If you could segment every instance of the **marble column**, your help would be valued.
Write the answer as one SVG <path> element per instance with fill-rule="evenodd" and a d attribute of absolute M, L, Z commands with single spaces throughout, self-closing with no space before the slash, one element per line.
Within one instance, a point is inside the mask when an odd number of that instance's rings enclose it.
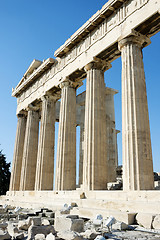
<path fill-rule="evenodd" d="M 83 186 L 84 190 L 101 190 L 106 189 L 108 178 L 107 154 L 106 151 L 106 124 L 105 95 L 105 88 L 104 77 L 103 64 L 100 62 L 94 62 L 89 64 L 84 68 L 87 72 L 86 94 L 85 109 L 85 123 L 84 146 L 84 151 L 83 174 Z"/>
<path fill-rule="evenodd" d="M 78 180 L 79 186 L 83 183 L 83 166 L 84 150 L 84 121 L 85 111 L 85 107 L 83 106 L 81 106 L 80 119 L 81 117 L 80 130 L 80 137 L 79 152 L 79 182 Z"/>
<path fill-rule="evenodd" d="M 28 114 L 26 128 L 25 138 L 24 143 L 24 147 L 22 163 L 21 175 L 20 188 L 21 191 L 30 190 L 34 190 L 35 182 L 36 165 L 37 159 L 38 140 L 39 124 L 39 113 L 37 108 L 30 106 L 29 106 L 28 110 Z"/>
<path fill-rule="evenodd" d="M 109 168 L 108 175 L 108 181 L 111 182 L 115 182 L 116 180 L 116 169 L 118 165 L 117 156 L 117 142 L 115 126 L 115 118 L 114 99 L 114 95 L 118 93 L 119 92 L 115 90 L 110 88 L 106 88 L 106 114 L 107 140 L 107 154 L 108 170 Z"/>
<path fill-rule="evenodd" d="M 60 86 L 62 90 L 61 94 L 60 115 L 59 128 L 58 139 L 57 154 L 56 171 L 55 186 L 55 190 L 59 191 L 60 190 L 72 190 L 76 189 L 76 91 L 71 81 L 68 80 L 63 82 Z"/>
<path fill-rule="evenodd" d="M 13 159 L 13 164 L 12 169 L 10 182 L 10 186 L 9 190 L 12 191 L 19 191 L 20 182 L 21 172 L 22 161 L 23 153 L 24 142 L 26 126 L 26 116 L 23 114 L 18 114 L 17 117 L 18 118 L 17 127 L 15 143 Z"/>
<path fill-rule="evenodd" d="M 42 190 L 53 190 L 53 186 L 54 166 L 54 150 L 55 130 L 55 108 L 56 98 L 52 96 L 48 96 L 46 95 L 42 97 L 42 106 L 41 119 L 40 132 L 38 148 L 37 163 L 36 171 L 35 190 L 39 191 Z"/>
<path fill-rule="evenodd" d="M 121 50 L 122 64 L 122 129 L 123 163 L 123 188 L 125 191 L 132 190 L 146 190 L 153 189 L 154 184 L 153 177 L 153 173 L 152 152 L 151 145 L 150 130 L 148 108 L 145 78 L 143 62 L 142 49 L 143 44 L 146 42 L 147 38 L 141 35 L 139 36 L 131 36 L 120 40 L 119 45 L 119 49 Z"/>

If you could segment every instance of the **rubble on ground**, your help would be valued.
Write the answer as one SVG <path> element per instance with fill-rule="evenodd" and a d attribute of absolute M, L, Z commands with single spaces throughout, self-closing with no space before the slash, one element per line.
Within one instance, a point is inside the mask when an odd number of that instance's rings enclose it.
<path fill-rule="evenodd" d="M 152 214 L 146 214 L 138 213 L 136 217 L 137 225 L 127 225 L 126 223 L 119 221 L 112 216 L 104 217 L 100 214 L 97 215 L 92 219 L 81 218 L 77 215 L 71 215 L 70 211 L 73 207 L 77 207 L 77 203 L 73 203 L 69 205 L 65 203 L 61 210 L 56 212 L 51 209 L 46 208 L 36 209 L 24 209 L 24 208 L 8 206 L 9 205 L 0 206 L 0 240 L 10 239 L 33 240 L 95 240 L 103 240 L 107 239 L 109 240 L 114 239 L 119 240 L 126 239 L 149 240 L 153 240 L 160 239 L 160 215 L 153 216 Z"/>

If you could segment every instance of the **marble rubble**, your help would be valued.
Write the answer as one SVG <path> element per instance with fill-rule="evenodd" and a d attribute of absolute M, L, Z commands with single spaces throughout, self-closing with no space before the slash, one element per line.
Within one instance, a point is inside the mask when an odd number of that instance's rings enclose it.
<path fill-rule="evenodd" d="M 8 215 L 7 220 L 5 217 L 1 218 L 0 223 L 0 239 L 11 239 L 34 240 L 71 240 L 88 240 L 119 239 L 119 240 L 126 239 L 135 239 L 139 240 L 140 239 L 144 240 L 149 239 L 155 240 L 160 238 L 160 230 L 151 229 L 147 229 L 136 225 L 128 225 L 122 222 L 117 220 L 111 216 L 109 218 L 105 218 L 101 215 L 94 216 L 94 219 L 79 218 L 79 215 L 66 214 L 62 214 L 59 212 L 56 214 L 54 214 L 53 222 L 47 221 L 47 219 L 51 219 L 45 213 L 49 212 L 55 213 L 50 209 L 45 208 L 36 210 L 34 209 L 21 209 L 18 213 L 15 208 L 11 208 L 11 206 L 7 206 L 7 209 L 4 209 L 2 205 L 0 208 L 2 213 Z M 100 225 L 98 226 L 95 225 L 95 220 L 102 220 Z M 23 215 L 28 217 L 23 220 L 19 220 L 19 216 Z M 108 223 L 112 221 L 112 229 L 108 229 Z M 12 214 L 16 214 L 14 217 L 8 216 Z M 44 213 L 43 217 L 41 217 L 41 213 Z M 46 220 L 46 224 L 43 224 L 44 220 Z M 158 221 L 159 219 L 159 215 L 157 215 Z M 80 227 L 78 226 L 81 221 Z M 75 222 L 78 220 L 80 222 Z"/>

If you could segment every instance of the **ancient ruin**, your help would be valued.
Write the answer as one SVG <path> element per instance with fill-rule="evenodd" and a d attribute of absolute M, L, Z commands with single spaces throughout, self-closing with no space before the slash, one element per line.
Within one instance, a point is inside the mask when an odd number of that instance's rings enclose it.
<path fill-rule="evenodd" d="M 18 120 L 10 188 L 7 194 L 6 201 L 13 205 L 32 206 L 49 206 L 55 209 L 61 207 L 64 202 L 69 203 L 73 201 L 77 203 L 78 207 L 73 209 L 71 213 L 77 213 L 81 216 L 92 216 L 99 212 L 107 216 L 111 213 L 120 220 L 128 223 L 132 223 L 136 213 L 157 213 L 160 209 L 160 191 L 154 191 L 154 180 L 147 97 L 143 63 L 142 48 L 146 47 L 151 43 L 150 38 L 160 30 L 160 0 L 110 0 L 94 15 L 55 52 L 56 59 L 50 58 L 42 62 L 37 60 L 33 61 L 17 86 L 12 92 L 12 96 L 17 97 L 17 114 Z M 114 104 L 114 95 L 117 91 L 104 86 L 104 72 L 112 67 L 111 63 L 120 56 L 122 60 L 122 135 L 123 157 L 123 190 L 113 191 L 107 191 L 107 183 L 116 182 L 117 152 L 117 131 L 115 127 Z M 76 186 L 76 126 L 80 126 L 79 186 Z M 54 145 L 55 121 L 59 121 L 59 127 L 56 166 L 54 166 Z M 76 91 L 81 85 L 86 77 L 86 92 L 76 96 Z M 53 174 L 55 168 L 55 177 Z"/>

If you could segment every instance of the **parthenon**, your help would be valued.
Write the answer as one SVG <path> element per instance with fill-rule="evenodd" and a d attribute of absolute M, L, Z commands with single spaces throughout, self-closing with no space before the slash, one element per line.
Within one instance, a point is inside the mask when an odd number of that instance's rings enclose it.
<path fill-rule="evenodd" d="M 108 211 L 108 207 L 113 210 L 118 210 L 122 212 L 135 212 L 133 202 L 139 204 L 137 207 L 140 212 L 143 204 L 143 212 L 154 211 L 159 207 L 160 191 L 153 192 L 154 186 L 153 166 L 148 107 L 142 49 L 152 43 L 150 38 L 160 30 L 160 1 L 154 0 L 110 0 L 77 31 L 54 53 L 55 57 L 42 61 L 34 59 L 17 86 L 12 91 L 12 96 L 17 97 L 17 129 L 9 193 L 7 193 L 9 201 L 26 202 L 26 204 L 44 204 L 44 198 L 49 197 L 45 200 L 50 206 L 53 199 L 55 205 L 64 198 L 68 201 L 72 199 L 79 199 L 79 210 L 97 204 L 95 208 Z M 123 191 L 107 191 L 107 183 L 116 181 L 116 169 L 118 165 L 117 148 L 117 132 L 115 121 L 114 96 L 118 91 L 105 86 L 104 77 L 104 72 L 112 67 L 112 62 L 121 56 L 122 63 L 122 131 L 123 175 Z M 76 126 L 80 126 L 79 166 L 76 165 Z M 55 134 L 55 122 L 59 122 L 56 164 L 54 164 Z M 83 83 L 86 78 L 86 91 L 78 95 L 76 91 Z M 150 201 L 154 193 L 159 199 L 156 204 Z M 76 167 L 79 167 L 78 186 L 76 182 Z"/>

